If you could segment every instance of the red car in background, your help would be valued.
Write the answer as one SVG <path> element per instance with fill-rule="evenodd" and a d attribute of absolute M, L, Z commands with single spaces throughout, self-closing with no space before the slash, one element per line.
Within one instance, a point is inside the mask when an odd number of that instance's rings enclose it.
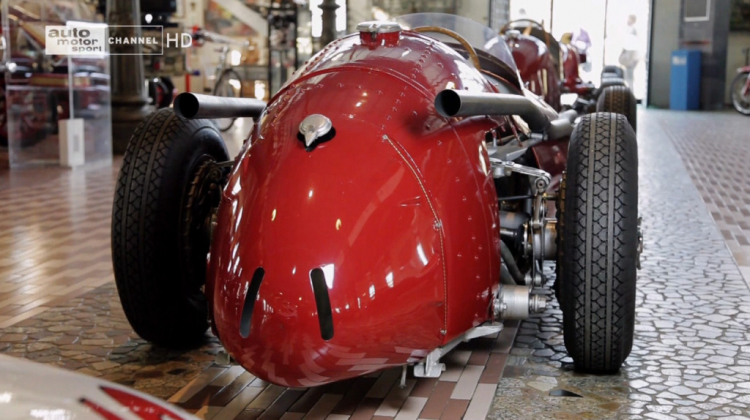
<path fill-rule="evenodd" d="M 500 31 L 506 38 L 527 88 L 534 93 L 544 98 L 547 103 L 558 111 L 563 110 L 561 103 L 561 94 L 572 93 L 577 95 L 576 101 L 570 108 L 581 114 L 596 112 L 613 112 L 625 115 L 635 131 L 637 125 L 636 100 L 630 88 L 626 85 L 620 67 L 605 66 L 599 88 L 580 79 L 579 70 L 583 63 L 581 55 L 575 46 L 558 42 L 540 23 L 529 19 L 519 19 L 508 23 Z"/>

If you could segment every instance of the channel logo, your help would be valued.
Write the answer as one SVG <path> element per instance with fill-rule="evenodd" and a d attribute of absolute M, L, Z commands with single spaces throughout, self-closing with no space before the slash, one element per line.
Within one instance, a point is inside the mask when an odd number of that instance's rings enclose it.
<path fill-rule="evenodd" d="M 135 26 L 129 25 L 112 25 L 68 22 L 65 26 L 57 25 L 45 26 L 45 38 L 46 42 L 45 55 L 95 56 L 107 54 L 114 55 L 163 55 L 165 47 L 184 48 L 190 47 L 192 43 L 192 37 L 189 33 L 167 34 L 166 39 L 163 26 L 152 25 L 148 26 L 141 26 L 141 36 L 135 36 Z"/>

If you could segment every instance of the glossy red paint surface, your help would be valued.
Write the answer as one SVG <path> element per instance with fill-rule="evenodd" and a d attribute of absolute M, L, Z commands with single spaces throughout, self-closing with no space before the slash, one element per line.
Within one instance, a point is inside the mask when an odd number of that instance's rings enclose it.
<path fill-rule="evenodd" d="M 81 403 L 100 416 L 103 420 L 122 420 L 122 418 L 118 416 L 101 406 L 91 401 L 84 398 L 80 400 Z"/>
<path fill-rule="evenodd" d="M 572 47 L 567 45 L 561 44 L 561 48 L 564 59 L 563 63 L 564 79 L 564 84 L 569 90 L 573 90 L 577 84 L 582 82 L 579 75 L 580 58 L 578 52 Z"/>
<path fill-rule="evenodd" d="M 552 177 L 548 191 L 557 191 L 563 172 L 566 168 L 569 139 L 542 142 L 531 149 L 537 162 L 537 167 L 549 173 Z"/>
<path fill-rule="evenodd" d="M 437 115 L 433 103 L 436 94 L 447 87 L 487 92 L 493 89 L 482 75 L 451 49 L 425 36 L 403 31 L 396 42 L 364 43 L 358 34 L 335 41 L 315 57 L 273 99 L 252 138 L 252 145 L 239 157 L 224 193 L 210 255 L 207 291 L 217 331 L 228 352 L 254 375 L 281 385 L 315 386 L 418 360 L 437 347 L 490 318 L 490 301 L 499 276 L 499 235 L 497 199 L 484 142 L 486 132 L 501 123 L 485 117 L 449 121 Z M 299 122 L 313 112 L 331 118 L 336 136 L 308 153 L 297 138 Z M 320 267 L 326 275 L 334 328 L 333 339 L 323 341 L 309 271 Z M 266 270 L 252 315 L 249 337 L 239 336 L 240 319 L 251 277 L 258 266 Z"/>
<path fill-rule="evenodd" d="M 532 36 L 519 35 L 514 38 L 508 38 L 508 43 L 522 79 L 528 89 L 537 95 L 543 97 L 545 101 L 557 111 L 561 108 L 560 99 L 561 92 L 560 83 L 560 69 L 553 61 L 544 42 Z"/>

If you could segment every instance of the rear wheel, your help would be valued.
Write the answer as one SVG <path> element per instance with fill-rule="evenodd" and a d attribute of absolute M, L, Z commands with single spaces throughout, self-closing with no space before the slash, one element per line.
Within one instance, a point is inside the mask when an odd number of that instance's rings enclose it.
<path fill-rule="evenodd" d="M 750 73 L 741 73 L 736 76 L 731 85 L 732 102 L 735 109 L 740 113 L 744 115 L 750 115 Z"/>
<path fill-rule="evenodd" d="M 625 116 L 635 132 L 637 129 L 637 102 L 631 90 L 626 86 L 609 86 L 602 91 L 597 101 L 596 112 L 611 113 L 617 113 Z"/>
<path fill-rule="evenodd" d="M 165 347 L 178 348 L 194 345 L 202 339 L 208 326 L 207 302 L 202 292 L 204 282 L 208 239 L 202 226 L 211 203 L 206 203 L 201 181 L 212 162 L 228 161 L 228 155 L 220 134 L 212 123 L 206 120 L 186 120 L 175 115 L 172 108 L 165 108 L 153 113 L 137 128 L 126 149 L 115 192 L 112 222 L 112 253 L 116 284 L 124 311 L 135 332 L 144 339 Z"/>
<path fill-rule="evenodd" d="M 638 161 L 635 134 L 623 115 L 610 113 L 599 113 L 583 116 L 571 137 L 565 181 L 564 204 L 560 209 L 562 241 L 558 256 L 560 302 L 563 315 L 564 339 L 566 347 L 578 370 L 594 373 L 611 373 L 617 371 L 631 351 L 634 332 L 636 286 L 636 267 L 638 255 Z"/>
<path fill-rule="evenodd" d="M 230 69 L 223 72 L 216 81 L 213 91 L 213 96 L 234 97 L 238 98 L 242 97 L 242 82 L 238 74 L 233 70 Z M 236 119 L 234 118 L 222 118 L 216 120 L 218 127 L 222 132 L 227 131 L 232 127 Z"/>

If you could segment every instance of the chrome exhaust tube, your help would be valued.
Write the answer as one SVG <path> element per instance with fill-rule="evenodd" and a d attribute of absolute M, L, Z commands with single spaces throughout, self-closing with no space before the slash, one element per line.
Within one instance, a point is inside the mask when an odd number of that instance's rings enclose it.
<path fill-rule="evenodd" d="M 190 93 L 185 92 L 178 95 L 174 102 L 174 109 L 176 114 L 182 118 L 191 119 L 198 119 L 205 118 L 209 119 L 224 118 L 257 118 L 263 111 L 266 107 L 266 103 L 257 99 L 247 98 L 232 98 Z"/>
<path fill-rule="evenodd" d="M 436 95 L 435 106 L 439 114 L 445 117 L 460 117 L 490 115 L 518 115 L 528 124 L 530 129 L 535 132 L 543 132 L 548 128 L 550 121 L 543 111 L 529 99 L 520 95 L 472 92 L 447 89 Z"/>

